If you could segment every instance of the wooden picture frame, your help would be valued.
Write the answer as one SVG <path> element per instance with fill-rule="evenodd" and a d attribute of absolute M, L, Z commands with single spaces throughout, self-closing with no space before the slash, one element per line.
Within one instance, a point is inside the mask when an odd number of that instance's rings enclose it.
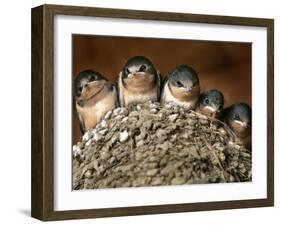
<path fill-rule="evenodd" d="M 274 204 L 274 19 L 249 18 L 189 14 L 130 10 L 68 6 L 50 5 L 43 5 L 32 9 L 32 192 L 31 213 L 32 217 L 45 221 L 57 220 L 107 217 L 151 214 L 170 213 L 179 212 L 228 209 L 273 206 Z M 54 15 L 63 15 L 112 18 L 119 18 L 174 22 L 202 23 L 206 24 L 233 25 L 263 27 L 267 28 L 267 161 L 267 198 L 229 201 L 206 202 L 194 203 L 183 203 L 164 205 L 142 206 L 113 208 L 86 209 L 63 211 L 54 211 L 54 204 L 54 140 L 53 136 L 54 132 L 54 35 Z"/>

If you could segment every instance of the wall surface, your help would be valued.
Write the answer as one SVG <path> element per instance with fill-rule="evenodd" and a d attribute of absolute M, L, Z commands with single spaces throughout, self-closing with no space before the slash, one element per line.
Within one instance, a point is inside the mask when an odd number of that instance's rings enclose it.
<path fill-rule="evenodd" d="M 44 1 L 11 1 L 2 2 L 0 10 L 1 19 L 0 24 L 1 29 L 0 42 L 0 60 L 1 74 L 0 78 L 2 103 L 0 116 L 2 157 L 0 167 L 1 176 L 0 197 L 0 225 L 43 225 L 40 221 L 30 218 L 30 158 L 31 137 L 30 125 L 31 121 L 30 114 L 30 92 L 31 88 L 30 69 L 30 8 L 47 2 Z M 281 198 L 280 159 L 280 152 L 281 142 L 278 138 L 281 131 L 281 122 L 278 116 L 281 112 L 281 104 L 278 100 L 281 96 L 281 90 L 276 87 L 275 96 L 275 133 L 276 139 L 275 152 L 275 207 L 250 209 L 230 210 L 189 213 L 114 218 L 89 220 L 54 222 L 49 225 L 97 225 L 175 225 L 219 225 L 280 225 Z M 234 1 L 218 0 L 193 1 L 171 0 L 163 1 L 151 0 L 133 1 L 127 0 L 121 1 L 107 0 L 109 1 L 95 0 L 90 1 L 84 0 L 77 1 L 71 0 L 50 0 L 46 3 L 55 4 L 64 4 L 134 9 L 209 14 L 254 17 L 266 17 L 275 19 L 275 85 L 281 84 L 280 76 L 281 44 L 277 41 L 281 39 L 281 19 L 279 2 L 274 0 L 262 1 L 252 1 L 238 0 Z"/>

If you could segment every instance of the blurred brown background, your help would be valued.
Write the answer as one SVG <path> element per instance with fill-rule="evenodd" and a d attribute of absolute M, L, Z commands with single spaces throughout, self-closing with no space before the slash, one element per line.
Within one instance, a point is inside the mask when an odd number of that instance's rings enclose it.
<path fill-rule="evenodd" d="M 73 35 L 73 81 L 79 72 L 86 69 L 92 69 L 101 73 L 113 83 L 115 83 L 117 77 L 123 66 L 130 57 L 137 55 L 142 55 L 147 57 L 152 61 L 154 65 L 161 73 L 163 77 L 175 67 L 180 64 L 188 64 L 196 70 L 199 76 L 202 92 L 208 89 L 216 88 L 224 94 L 226 107 L 236 102 L 247 102 L 251 107 L 251 43 L 216 42 L 212 41 L 175 40 L 167 39 L 136 38 L 126 37 L 93 36 L 79 35 Z M 73 144 L 81 140 L 81 134 L 76 113 L 74 97 L 73 99 L 73 118 L 72 122 L 73 136 Z"/>

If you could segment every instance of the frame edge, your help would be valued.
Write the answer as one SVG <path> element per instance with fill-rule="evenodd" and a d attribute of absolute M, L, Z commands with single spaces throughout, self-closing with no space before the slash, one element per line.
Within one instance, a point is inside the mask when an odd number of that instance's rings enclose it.
<path fill-rule="evenodd" d="M 254 22 L 255 26 L 266 27 L 272 19 L 264 18 L 246 17 L 232 16 L 228 16 L 208 14 L 182 13 L 184 12 L 158 11 L 141 10 L 129 9 L 107 8 L 99 7 L 93 7 L 79 6 L 67 5 L 45 4 L 44 7 L 49 10 L 56 14 L 64 15 L 83 16 L 109 17 L 113 18 L 132 19 L 150 20 L 182 22 L 201 23 L 223 24 L 228 25 L 254 26 L 253 25 Z"/>
<path fill-rule="evenodd" d="M 267 130 L 267 186 L 267 198 L 270 206 L 274 206 L 274 19 L 269 19 L 267 25 L 267 102 L 267 123 L 268 121 Z"/>
<path fill-rule="evenodd" d="M 32 115 L 32 140 L 31 138 L 32 146 L 31 162 L 32 164 L 31 170 L 32 174 L 31 185 L 31 216 L 37 219 L 44 221 L 50 220 L 54 210 L 53 171 L 53 103 L 53 95 L 54 90 L 53 85 L 53 20 L 54 14 L 45 4 L 32 9 L 31 17 L 32 29 L 31 28 L 32 38 L 31 49 L 32 55 L 31 60 L 32 64 L 32 80 L 32 99 L 31 109 Z"/>
<path fill-rule="evenodd" d="M 32 52 L 31 60 L 32 64 L 31 73 L 31 85 L 32 89 L 31 94 L 31 109 L 32 117 L 31 126 L 32 130 L 31 143 L 32 143 L 31 150 L 31 171 L 32 175 L 31 180 L 31 216 L 38 219 L 43 220 L 43 150 L 43 126 L 42 122 L 43 114 L 43 50 L 43 6 L 38 6 L 40 7 L 33 8 L 31 12 L 31 54 Z"/>

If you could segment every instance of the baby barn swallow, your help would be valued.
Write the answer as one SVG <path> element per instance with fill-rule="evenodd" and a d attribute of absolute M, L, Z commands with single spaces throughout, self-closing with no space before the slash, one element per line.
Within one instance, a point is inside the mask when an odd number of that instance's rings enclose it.
<path fill-rule="evenodd" d="M 243 103 L 238 103 L 231 106 L 227 109 L 226 108 L 225 117 L 225 121 L 229 127 L 230 127 L 237 137 L 239 139 L 236 141 L 242 144 L 246 147 L 249 147 L 251 142 L 251 109 L 247 104 Z"/>
<path fill-rule="evenodd" d="M 84 133 L 88 130 L 95 127 L 97 123 L 99 123 L 104 115 L 109 111 L 114 109 L 117 105 L 116 96 L 116 90 L 114 86 L 105 78 L 99 73 L 91 70 L 85 70 L 78 74 L 75 80 L 75 89 L 76 107 L 79 119 L 81 131 Z"/>
<path fill-rule="evenodd" d="M 150 100 L 153 101 L 158 101 L 160 96 L 160 90 L 161 80 L 160 73 L 156 70 L 151 61 L 147 58 L 143 56 L 134 56 L 128 60 L 119 75 L 117 85 L 119 101 L 121 107 L 125 107 L 132 104 L 143 103 Z"/>
<path fill-rule="evenodd" d="M 199 104 L 196 110 L 197 111 L 211 118 L 218 118 L 222 115 L 224 106 L 224 98 L 223 94 L 219 91 L 215 89 L 211 89 L 213 90 L 209 90 L 201 94 L 199 98 Z"/>
<path fill-rule="evenodd" d="M 178 66 L 171 72 L 167 75 L 166 80 L 164 84 L 161 99 L 161 104 L 171 102 L 178 105 L 182 106 L 189 110 L 190 109 L 195 109 L 199 99 L 200 92 L 200 88 L 199 79 L 196 72 L 189 65 L 185 65 Z"/>

